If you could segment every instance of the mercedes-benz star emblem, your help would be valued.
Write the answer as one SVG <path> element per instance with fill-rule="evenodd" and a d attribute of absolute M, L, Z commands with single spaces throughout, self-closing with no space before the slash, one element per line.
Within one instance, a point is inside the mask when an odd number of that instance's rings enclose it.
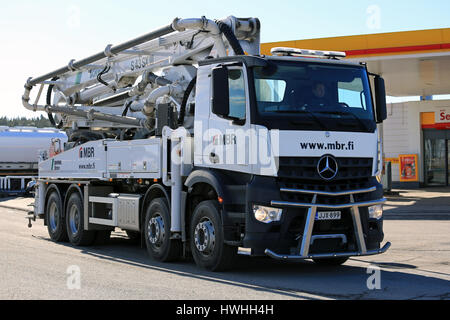
<path fill-rule="evenodd" d="M 317 171 L 320 177 L 325 180 L 330 180 L 334 178 L 337 175 L 338 171 L 338 165 L 336 160 L 333 156 L 329 155 L 323 155 L 319 160 L 317 166 Z"/>

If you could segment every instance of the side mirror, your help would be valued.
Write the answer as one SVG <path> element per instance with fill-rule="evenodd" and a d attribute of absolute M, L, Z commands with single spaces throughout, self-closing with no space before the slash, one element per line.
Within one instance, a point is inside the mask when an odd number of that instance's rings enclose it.
<path fill-rule="evenodd" d="M 220 117 L 228 117 L 229 113 L 229 92 L 228 71 L 227 67 L 223 66 L 219 66 L 212 70 L 212 112 Z"/>
<path fill-rule="evenodd" d="M 374 77 L 375 91 L 376 113 L 376 119 L 377 123 L 380 123 L 384 121 L 387 117 L 386 97 L 385 84 L 384 79 L 378 75 Z"/>

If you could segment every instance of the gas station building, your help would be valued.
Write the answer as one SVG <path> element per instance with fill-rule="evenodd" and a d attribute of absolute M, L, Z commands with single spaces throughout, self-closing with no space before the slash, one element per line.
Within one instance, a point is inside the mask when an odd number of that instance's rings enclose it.
<path fill-rule="evenodd" d="M 261 45 L 262 54 L 270 55 L 271 47 L 287 47 L 322 50 L 345 51 L 348 60 L 366 62 L 370 72 L 379 74 L 385 79 L 387 95 L 391 97 L 403 97 L 420 96 L 420 101 L 413 101 L 398 103 L 387 103 L 388 118 L 380 127 L 383 143 L 384 159 L 392 164 L 392 187 L 397 188 L 413 188 L 433 186 L 450 186 L 450 100 L 433 100 L 433 95 L 450 95 L 450 28 L 363 35 L 266 43 Z"/>

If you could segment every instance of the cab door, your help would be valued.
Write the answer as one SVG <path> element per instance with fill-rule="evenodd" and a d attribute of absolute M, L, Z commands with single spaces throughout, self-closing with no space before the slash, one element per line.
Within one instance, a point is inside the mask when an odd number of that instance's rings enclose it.
<path fill-rule="evenodd" d="M 220 66 L 226 69 L 227 73 L 225 87 L 228 87 L 227 92 L 215 90 L 213 85 L 210 116 L 208 121 L 207 148 L 204 153 L 208 166 L 216 168 L 220 168 L 228 170 L 244 172 L 249 172 L 250 168 L 249 163 L 249 154 L 251 138 L 249 112 L 250 108 L 247 72 L 246 67 L 234 65 L 232 66 Z M 213 105 L 215 99 L 214 95 L 228 95 L 229 104 L 226 112 L 215 112 Z M 213 70 L 213 79 L 215 74 Z"/>

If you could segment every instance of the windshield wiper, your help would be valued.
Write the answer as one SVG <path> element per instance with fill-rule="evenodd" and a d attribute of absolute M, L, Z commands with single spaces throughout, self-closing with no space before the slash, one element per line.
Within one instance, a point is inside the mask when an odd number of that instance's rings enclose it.
<path fill-rule="evenodd" d="M 318 123 L 322 128 L 323 129 L 327 130 L 327 126 L 312 112 L 308 110 L 304 109 L 296 110 L 284 110 L 276 109 L 278 110 L 273 110 L 273 112 L 280 113 L 289 113 L 296 114 L 301 113 L 310 115 L 312 119 L 314 119 L 316 123 Z"/>
<path fill-rule="evenodd" d="M 344 115 L 348 115 L 352 117 L 358 121 L 358 122 L 365 130 L 370 131 L 370 127 L 366 124 L 367 123 L 354 114 L 350 112 L 340 111 L 318 111 L 318 113 L 327 114 Z"/>

